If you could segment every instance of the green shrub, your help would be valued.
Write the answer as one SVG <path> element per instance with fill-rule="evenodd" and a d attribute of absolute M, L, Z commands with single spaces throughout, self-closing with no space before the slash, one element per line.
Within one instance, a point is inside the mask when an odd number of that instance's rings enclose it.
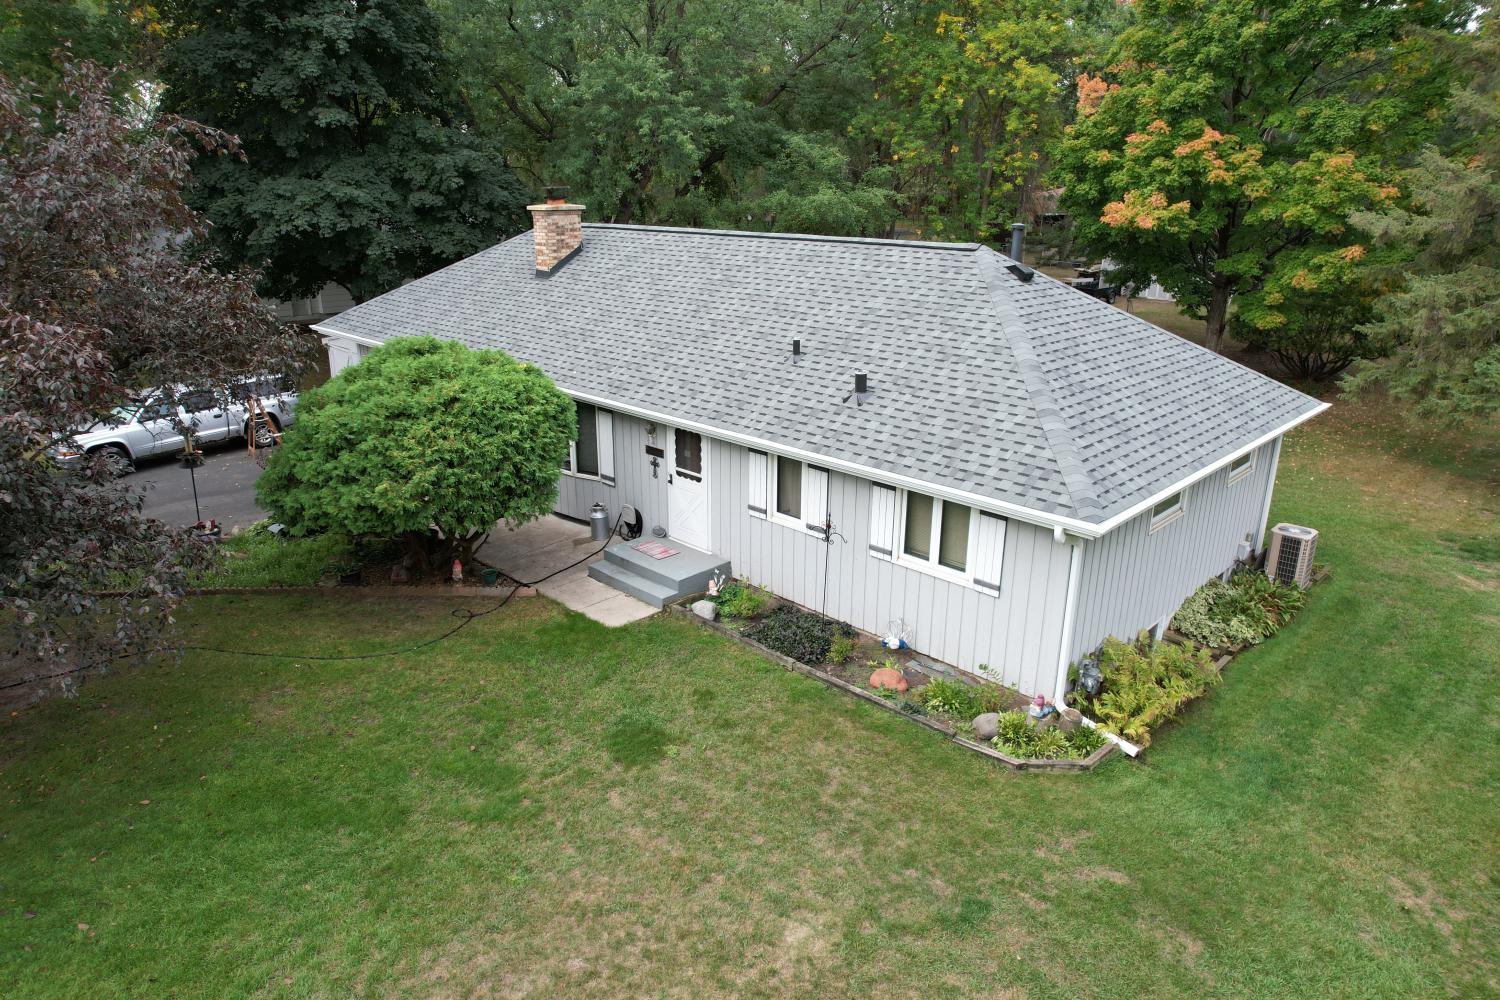
<path fill-rule="evenodd" d="M 716 596 L 710 598 L 719 608 L 724 617 L 738 619 L 750 619 L 762 615 L 768 608 L 771 600 L 769 595 L 759 589 L 738 581 L 731 581 L 722 588 Z"/>
<path fill-rule="evenodd" d="M 1225 648 L 1240 643 L 1256 644 L 1272 635 L 1305 604 L 1305 594 L 1298 588 L 1281 584 L 1258 572 L 1243 571 L 1235 574 L 1227 584 L 1217 579 L 1211 580 L 1198 589 L 1173 616 L 1171 624 L 1176 631 L 1202 645 Z"/>
<path fill-rule="evenodd" d="M 774 609 L 765 617 L 744 631 L 744 635 L 777 652 L 809 665 L 817 665 L 826 661 L 832 641 L 838 635 L 853 637 L 855 633 L 852 627 L 844 623 L 831 621 L 814 614 L 786 604 Z"/>
<path fill-rule="evenodd" d="M 1102 733 L 1095 729 L 1080 725 L 1066 735 L 1071 752 L 1070 756 L 1082 759 L 1087 757 L 1096 751 L 1108 741 Z"/>
<path fill-rule="evenodd" d="M 931 680 L 916 691 L 916 696 L 929 713 L 947 716 L 955 720 L 969 721 L 984 711 L 976 688 L 962 682 L 938 678 Z"/>
<path fill-rule="evenodd" d="M 1038 759 L 1059 759 L 1071 756 L 1071 749 L 1066 734 L 1055 728 L 1041 729 L 1035 732 L 1032 756 Z"/>
<path fill-rule="evenodd" d="M 1222 679 L 1214 667 L 1211 652 L 1190 644 L 1155 643 L 1144 630 L 1133 644 L 1109 636 L 1098 653 L 1103 681 L 1099 694 L 1091 699 L 1085 692 L 1075 692 L 1077 707 L 1116 734 L 1143 746 L 1149 745 L 1152 727 L 1171 719 L 1182 705 L 1204 693 Z"/>
<path fill-rule="evenodd" d="M 830 662 L 838 664 L 846 663 L 853 658 L 857 647 L 857 640 L 854 636 L 840 634 L 834 636 L 830 643 L 828 657 Z"/>
<path fill-rule="evenodd" d="M 1036 743 L 1036 731 L 1031 727 L 1026 713 L 1018 711 L 1008 711 L 1000 714 L 998 724 L 997 735 L 992 742 L 996 748 L 1014 757 L 1027 758 L 1033 757 Z"/>

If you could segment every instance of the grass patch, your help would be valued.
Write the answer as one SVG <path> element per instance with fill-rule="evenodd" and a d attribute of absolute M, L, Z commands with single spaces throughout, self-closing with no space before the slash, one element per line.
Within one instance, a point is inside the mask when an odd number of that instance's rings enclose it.
<path fill-rule="evenodd" d="M 625 712 L 616 718 L 605 733 L 604 745 L 612 760 L 627 767 L 634 767 L 649 763 L 659 762 L 663 757 L 671 740 L 669 733 L 652 718 L 640 712 Z"/>
<path fill-rule="evenodd" d="M 201 585 L 207 587 L 308 587 L 317 585 L 320 579 L 349 572 L 358 567 L 359 559 L 355 543 L 346 535 L 330 534 L 301 538 L 279 538 L 263 530 L 254 529 L 222 539 L 216 567 L 203 577 Z"/>
<path fill-rule="evenodd" d="M 1493 846 L 1500 842 L 1500 591 L 1470 585 L 1442 534 L 1490 538 L 1500 502 L 1472 479 L 1395 455 L 1342 423 L 1315 423 L 1286 442 L 1273 518 L 1317 526 L 1332 574 L 1279 636 L 1238 656 L 1221 686 L 1156 735 L 1146 767 L 1115 756 L 1086 777 L 1010 773 L 892 714 L 826 689 L 676 615 L 607 630 L 544 599 L 519 600 L 420 654 L 318 663 L 294 654 L 372 652 L 445 632 L 463 598 L 295 594 L 197 599 L 182 616 L 188 639 L 288 652 L 275 660 L 199 654 L 89 682 L 75 702 L 53 701 L 0 721 L 0 943 L 7 997 L 232 996 L 599 996 L 1422 997 L 1494 995 L 1500 958 L 1500 883 Z"/>

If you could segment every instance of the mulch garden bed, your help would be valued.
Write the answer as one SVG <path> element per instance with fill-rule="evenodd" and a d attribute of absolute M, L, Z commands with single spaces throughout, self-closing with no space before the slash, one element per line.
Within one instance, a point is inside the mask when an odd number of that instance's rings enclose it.
<path fill-rule="evenodd" d="M 937 679 L 982 687 L 997 694 L 998 710 L 1024 711 L 1031 703 L 1023 695 L 955 667 L 918 656 L 909 650 L 890 651 L 874 636 L 839 623 L 831 623 L 854 641 L 852 654 L 844 661 L 807 663 L 772 648 L 746 634 L 778 608 L 789 608 L 808 616 L 816 614 L 788 601 L 766 595 L 770 602 L 755 618 L 707 620 L 690 610 L 705 595 L 693 595 L 672 606 L 671 611 L 753 649 L 787 669 L 812 678 L 942 735 L 957 745 L 1016 770 L 1089 771 L 1116 749 L 1109 741 L 1083 759 L 1016 758 L 970 736 L 967 726 L 924 710 L 920 701 L 920 690 Z M 905 693 L 878 692 L 869 686 L 873 670 L 888 665 L 897 668 L 909 687 Z"/>

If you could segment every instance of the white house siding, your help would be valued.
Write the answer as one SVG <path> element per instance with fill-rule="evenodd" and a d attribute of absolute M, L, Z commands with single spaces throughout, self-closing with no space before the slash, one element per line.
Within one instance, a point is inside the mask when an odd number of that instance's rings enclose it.
<path fill-rule="evenodd" d="M 1206 580 L 1231 568 L 1244 537 L 1258 538 L 1272 481 L 1276 441 L 1256 449 L 1254 468 L 1231 485 L 1226 466 L 1185 490 L 1182 516 L 1152 533 L 1149 510 L 1098 539 L 1085 542 L 1074 634 L 1069 656 L 1072 661 L 1096 648 L 1106 636 L 1129 637 L 1168 618 Z"/>
<path fill-rule="evenodd" d="M 823 609 L 824 559 L 828 557 L 826 613 L 872 633 L 883 633 L 891 619 L 900 618 L 913 628 L 912 645 L 917 651 L 972 671 L 981 671 L 1026 693 L 1054 691 L 1067 582 L 1069 546 L 1055 543 L 1050 532 L 1011 519 L 1006 535 L 999 597 L 910 568 L 869 554 L 870 482 L 836 472 L 829 475 L 829 504 L 837 537 L 830 551 L 818 536 L 747 512 L 748 449 L 715 439 L 711 443 L 711 535 L 713 552 L 730 560 L 734 573 L 809 608 Z"/>
<path fill-rule="evenodd" d="M 644 534 L 649 534 L 654 526 L 667 527 L 667 459 L 661 459 L 654 479 L 650 456 L 645 449 L 652 444 L 646 433 L 647 423 L 637 418 L 616 412 L 613 416 L 613 447 L 615 482 L 613 487 L 596 479 L 561 474 L 556 512 L 578 519 L 587 518 L 593 502 L 602 502 L 608 510 L 611 523 L 619 515 L 622 504 L 631 503 L 642 512 Z M 656 445 L 669 455 L 672 444 L 671 429 L 656 434 Z"/>

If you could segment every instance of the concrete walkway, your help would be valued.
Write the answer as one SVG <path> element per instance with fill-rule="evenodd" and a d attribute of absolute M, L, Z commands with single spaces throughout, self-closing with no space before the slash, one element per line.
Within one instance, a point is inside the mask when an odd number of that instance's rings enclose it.
<path fill-rule="evenodd" d="M 535 580 L 583 557 L 603 544 L 590 540 L 588 527 L 554 515 L 526 524 L 516 531 L 499 524 L 475 555 L 513 578 Z M 537 588 L 540 593 L 606 626 L 617 627 L 656 614 L 656 608 L 587 576 L 588 565 L 603 555 L 595 556 L 541 583 Z"/>

